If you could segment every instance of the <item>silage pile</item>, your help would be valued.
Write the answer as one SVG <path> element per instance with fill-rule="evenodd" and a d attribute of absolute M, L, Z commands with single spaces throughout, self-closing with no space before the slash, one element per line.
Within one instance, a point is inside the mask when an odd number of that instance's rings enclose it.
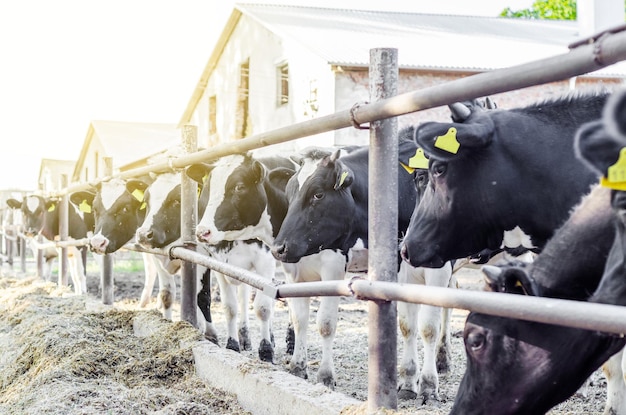
<path fill-rule="evenodd" d="M 110 310 L 102 312 L 88 312 L 85 307 L 85 297 L 69 295 L 70 290 L 32 278 L 14 279 L 0 277 L 0 414 L 248 414 L 237 403 L 235 398 L 211 388 L 195 375 L 191 345 L 200 339 L 199 332 L 186 322 L 166 322 L 157 311 L 132 311 Z M 134 336 L 133 321 L 139 314 L 157 328 L 152 334 L 141 337 Z"/>

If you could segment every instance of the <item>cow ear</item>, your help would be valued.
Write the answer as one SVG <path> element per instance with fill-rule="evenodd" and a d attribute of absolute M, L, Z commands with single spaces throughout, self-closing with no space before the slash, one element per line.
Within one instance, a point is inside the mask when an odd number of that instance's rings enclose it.
<path fill-rule="evenodd" d="M 210 173 L 213 168 L 213 166 L 203 163 L 200 163 L 191 165 L 184 170 L 188 177 L 189 177 L 198 183 L 198 184 L 203 185 L 208 178 Z"/>
<path fill-rule="evenodd" d="M 270 183 L 276 188 L 285 189 L 290 178 L 294 175 L 295 171 L 291 169 L 284 167 L 279 167 L 271 170 L 268 174 L 268 178 Z"/>
<path fill-rule="evenodd" d="M 144 193 L 148 185 L 148 184 L 140 180 L 133 179 L 129 179 L 126 184 L 126 189 L 136 200 L 140 202 L 144 202 Z"/>
<path fill-rule="evenodd" d="M 78 206 L 79 210 L 86 213 L 91 213 L 93 209 L 93 201 L 95 197 L 95 193 L 88 191 L 78 191 L 80 192 L 75 192 L 70 195 L 70 200 L 74 205 Z"/>
<path fill-rule="evenodd" d="M 608 133 L 615 138 L 625 143 L 626 143 L 626 89 L 613 93 L 608 99 L 603 112 L 603 117 Z"/>
<path fill-rule="evenodd" d="M 506 267 L 501 267 L 490 265 L 484 265 L 481 269 L 484 275 L 484 278 L 488 291 L 509 293 L 514 294 L 536 296 L 540 294 L 538 286 L 535 281 L 527 272 L 524 268 L 518 266 Z"/>
<path fill-rule="evenodd" d="M 575 138 L 575 148 L 578 157 L 594 170 L 598 172 L 605 177 L 608 177 L 608 170 L 618 162 L 622 148 L 626 146 L 626 142 L 622 142 L 609 135 L 605 126 L 604 122 L 600 120 L 587 123 L 580 127 Z M 620 181 L 626 181 L 625 178 Z"/>
<path fill-rule="evenodd" d="M 9 207 L 13 209 L 21 209 L 22 203 L 22 202 L 17 200 L 17 199 L 12 198 L 8 198 L 6 202 Z"/>
<path fill-rule="evenodd" d="M 418 129 L 416 133 L 416 138 L 417 144 L 425 150 L 428 154 L 437 159 L 445 161 L 451 160 L 467 150 L 485 147 L 491 143 L 495 127 L 489 118 L 485 118 L 479 123 L 475 122 L 465 123 L 440 123 L 430 122 L 422 124 Z"/>
<path fill-rule="evenodd" d="M 254 160 L 252 166 L 252 178 L 254 182 L 254 183 L 258 183 L 262 181 L 266 176 L 267 175 L 267 171 L 265 167 L 262 163 L 257 160 Z"/>
<path fill-rule="evenodd" d="M 336 172 L 336 178 L 334 186 L 334 190 L 337 190 L 346 188 L 352 184 L 354 177 L 352 170 L 348 168 L 341 163 L 336 163 L 335 174 Z"/>

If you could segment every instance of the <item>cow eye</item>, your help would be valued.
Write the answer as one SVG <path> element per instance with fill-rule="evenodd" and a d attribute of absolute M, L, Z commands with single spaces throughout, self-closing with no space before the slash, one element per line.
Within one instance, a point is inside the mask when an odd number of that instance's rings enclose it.
<path fill-rule="evenodd" d="M 444 163 L 438 162 L 436 162 L 432 164 L 432 173 L 434 177 L 439 177 L 446 173 L 447 168 L 447 165 Z"/>
<path fill-rule="evenodd" d="M 485 337 L 483 333 L 475 332 L 468 334 L 466 341 L 466 345 L 474 352 L 481 350 L 485 344 Z"/>
<path fill-rule="evenodd" d="M 243 183 L 239 183 L 235 185 L 233 190 L 234 190 L 235 193 L 240 193 L 244 191 L 245 189 L 245 185 Z"/>
<path fill-rule="evenodd" d="M 325 194 L 322 192 L 318 192 L 313 195 L 313 199 L 314 201 L 318 201 L 324 198 Z"/>

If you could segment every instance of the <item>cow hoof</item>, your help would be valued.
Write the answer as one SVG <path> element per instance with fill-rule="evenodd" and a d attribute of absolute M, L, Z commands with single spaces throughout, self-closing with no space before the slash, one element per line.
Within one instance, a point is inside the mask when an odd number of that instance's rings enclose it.
<path fill-rule="evenodd" d="M 437 390 L 435 387 L 428 385 L 430 386 L 422 387 L 420 385 L 420 390 L 418 393 L 417 404 L 420 405 L 434 404 L 439 402 L 439 398 Z"/>
<path fill-rule="evenodd" d="M 398 392 L 397 396 L 399 400 L 413 400 L 417 398 L 417 393 L 411 390 L 405 389 L 399 389 Z"/>
<path fill-rule="evenodd" d="M 239 330 L 238 334 L 239 338 L 239 342 L 243 350 L 251 350 L 252 348 L 251 340 L 250 340 L 248 328 L 246 327 L 241 327 Z"/>
<path fill-rule="evenodd" d="M 204 338 L 214 344 L 219 346 L 218 338 L 217 335 L 209 333 L 205 333 Z"/>
<path fill-rule="evenodd" d="M 239 342 L 232 338 L 228 338 L 226 348 L 237 352 L 240 352 L 240 347 Z"/>
<path fill-rule="evenodd" d="M 268 363 L 273 363 L 274 353 L 273 347 L 270 342 L 266 341 L 268 340 L 263 339 L 260 344 L 259 349 L 259 357 L 261 361 L 270 362 Z"/>
<path fill-rule="evenodd" d="M 318 374 L 318 383 L 322 383 L 325 386 L 333 390 L 335 389 L 336 383 L 332 375 L 326 375 L 319 373 Z"/>
<path fill-rule="evenodd" d="M 295 332 L 292 325 L 290 323 L 287 330 L 286 341 L 286 354 L 290 356 L 292 356 L 294 352 L 295 344 Z"/>
<path fill-rule="evenodd" d="M 293 375 L 299 377 L 303 379 L 308 379 L 308 375 L 306 367 L 306 365 L 304 365 L 290 364 L 289 368 L 289 372 Z"/>

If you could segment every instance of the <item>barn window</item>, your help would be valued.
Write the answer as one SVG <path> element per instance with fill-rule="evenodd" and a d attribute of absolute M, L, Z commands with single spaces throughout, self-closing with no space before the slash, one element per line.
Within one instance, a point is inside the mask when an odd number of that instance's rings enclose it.
<path fill-rule="evenodd" d="M 277 106 L 287 105 L 289 101 L 289 68 L 287 63 L 284 63 L 277 66 L 277 87 Z"/>
<path fill-rule="evenodd" d="M 247 136 L 249 127 L 248 123 L 249 111 L 249 99 L 250 81 L 249 76 L 250 72 L 249 63 L 249 59 L 240 65 L 240 76 L 238 92 L 238 98 L 236 114 L 236 123 L 235 138 L 239 139 Z"/>
<path fill-rule="evenodd" d="M 208 120 L 208 132 L 210 136 L 217 135 L 217 97 L 214 95 L 209 97 Z"/>

